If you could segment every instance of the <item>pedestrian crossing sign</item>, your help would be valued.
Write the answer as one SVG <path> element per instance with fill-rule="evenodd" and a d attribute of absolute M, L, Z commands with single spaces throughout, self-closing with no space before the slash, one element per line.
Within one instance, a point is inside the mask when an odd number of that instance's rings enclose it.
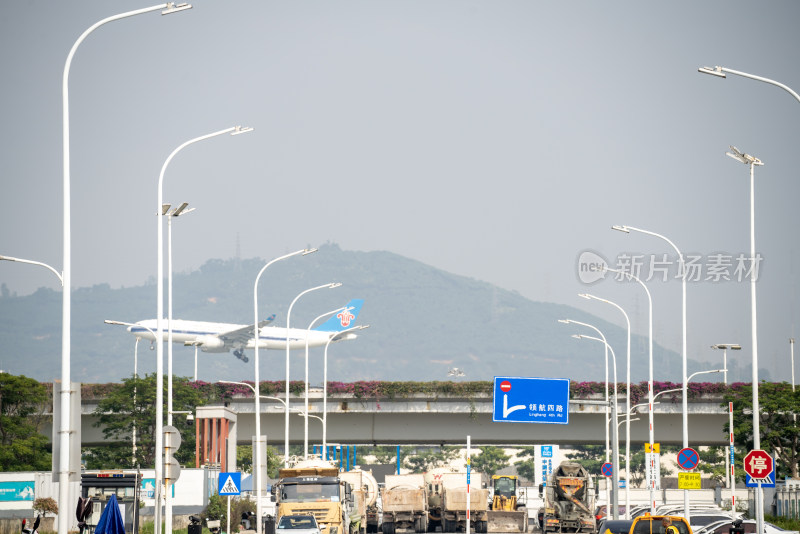
<path fill-rule="evenodd" d="M 220 473 L 218 480 L 218 494 L 221 496 L 229 496 L 240 495 L 241 483 L 241 472 L 228 472 L 226 473 Z"/>

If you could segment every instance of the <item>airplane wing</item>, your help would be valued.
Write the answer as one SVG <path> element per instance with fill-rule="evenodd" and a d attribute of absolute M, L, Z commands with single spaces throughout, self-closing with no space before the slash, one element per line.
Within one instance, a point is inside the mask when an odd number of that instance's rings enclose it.
<path fill-rule="evenodd" d="M 254 330 L 252 326 L 248 325 L 237 329 L 224 332 L 216 335 L 215 337 L 221 340 L 226 345 L 237 346 L 246 345 L 249 340 L 254 339 Z M 259 329 L 271 323 L 276 318 L 275 314 L 272 315 L 258 324 Z M 196 340 L 194 341 L 188 341 L 183 344 L 190 346 L 202 345 L 204 341 Z"/>

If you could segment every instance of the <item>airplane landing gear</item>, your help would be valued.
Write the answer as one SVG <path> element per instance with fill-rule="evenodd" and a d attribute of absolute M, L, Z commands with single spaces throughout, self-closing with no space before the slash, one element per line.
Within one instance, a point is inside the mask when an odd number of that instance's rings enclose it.
<path fill-rule="evenodd" d="M 243 361 L 245 363 L 249 362 L 249 358 L 248 357 L 244 355 L 244 353 L 243 349 L 237 349 L 233 351 L 234 356 L 239 359 Z"/>

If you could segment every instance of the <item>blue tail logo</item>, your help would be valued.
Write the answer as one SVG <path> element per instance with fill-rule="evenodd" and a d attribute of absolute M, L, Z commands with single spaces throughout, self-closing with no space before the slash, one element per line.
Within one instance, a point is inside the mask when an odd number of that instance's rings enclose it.
<path fill-rule="evenodd" d="M 348 302 L 338 313 L 316 328 L 315 330 L 330 332 L 338 332 L 350 328 L 358 316 L 364 301 L 363 299 L 353 299 Z"/>

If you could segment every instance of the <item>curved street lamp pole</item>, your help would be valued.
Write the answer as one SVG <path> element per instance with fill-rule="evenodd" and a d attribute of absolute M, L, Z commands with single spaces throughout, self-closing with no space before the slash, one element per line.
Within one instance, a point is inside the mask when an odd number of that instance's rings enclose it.
<path fill-rule="evenodd" d="M 565 324 L 575 324 L 587 327 L 592 329 L 601 337 L 599 338 L 578 335 L 572 336 L 578 339 L 585 337 L 603 342 L 605 347 L 606 391 L 605 397 L 606 403 L 606 421 L 611 417 L 616 417 L 617 409 L 617 399 L 616 360 L 615 355 L 602 332 L 595 326 L 585 323 L 568 319 L 560 319 L 559 322 Z M 612 507 L 612 517 L 618 520 L 618 483 L 619 471 L 618 428 L 615 424 L 612 430 L 613 435 L 611 448 L 613 448 L 613 452 L 609 454 L 609 433 L 608 424 L 606 424 L 606 462 L 612 461 L 612 487 L 609 489 L 607 484 L 607 493 L 610 493 L 610 498 L 607 499 Z M 614 366 L 614 400 L 613 404 L 609 402 L 608 385 L 608 354 L 611 350 Z"/>
<path fill-rule="evenodd" d="M 210 138 L 229 133 L 233 135 L 249 132 L 253 129 L 248 127 L 235 126 L 188 140 L 173 150 L 164 163 L 160 172 L 158 183 L 157 216 L 158 216 L 157 239 L 157 315 L 156 348 L 157 352 L 156 415 L 155 446 L 156 450 L 155 467 L 155 524 L 158 531 L 161 527 L 162 516 L 161 503 L 161 485 L 163 481 L 163 457 L 164 453 L 163 438 L 163 303 L 164 296 L 163 226 L 164 205 L 163 200 L 163 184 L 166 169 L 174 157 L 184 148 L 190 145 Z M 172 530 L 171 501 L 170 493 L 166 492 L 167 517 L 165 530 L 167 534 L 171 534 Z"/>
<path fill-rule="evenodd" d="M 290 402 L 289 398 L 290 376 L 290 322 L 291 312 L 294 305 L 303 295 L 313 291 L 325 288 L 332 288 L 339 287 L 341 283 L 330 283 L 307 289 L 296 296 L 290 305 L 287 314 L 286 337 L 286 373 L 285 396 L 285 439 L 284 466 L 289 468 L 289 424 Z"/>
<path fill-rule="evenodd" d="M 59 503 L 65 506 L 69 499 L 69 475 L 70 439 L 69 416 L 71 377 L 70 371 L 71 345 L 71 195 L 69 97 L 69 76 L 72 60 L 80 44 L 95 30 L 106 23 L 158 10 L 164 15 L 190 9 L 192 5 L 169 2 L 146 8 L 129 11 L 104 18 L 86 29 L 74 43 L 67 56 L 62 77 L 62 114 L 63 196 L 63 273 L 61 277 L 64 290 L 62 296 L 62 388 L 60 401 L 59 458 Z M 70 517 L 67 513 L 58 514 L 57 534 L 68 534 Z"/>
<path fill-rule="evenodd" d="M 678 254 L 680 265 L 680 271 L 682 283 L 682 379 L 683 389 L 682 422 L 683 445 L 684 449 L 688 447 L 688 417 L 687 372 L 687 318 L 686 295 L 686 272 L 684 256 L 676 245 L 668 238 L 660 234 L 651 231 L 623 225 L 621 226 L 612 226 L 612 229 L 620 231 L 628 234 L 633 231 L 657 237 L 668 243 Z M 684 517 L 690 520 L 689 489 L 684 489 Z"/>
<path fill-rule="evenodd" d="M 256 528 L 257 534 L 262 534 L 262 524 L 261 520 L 263 508 L 261 500 L 262 471 L 261 458 L 261 442 L 259 389 L 260 389 L 259 342 L 258 297 L 258 284 L 262 275 L 269 266 L 277 262 L 293 256 L 310 254 L 317 251 L 317 249 L 303 249 L 281 256 L 270 261 L 262 267 L 256 277 L 254 284 L 253 296 L 254 308 L 254 345 L 255 385 L 254 391 L 255 403 L 255 431 L 256 437 L 255 444 L 256 466 L 255 482 L 256 486 L 256 499 L 257 517 Z"/>
<path fill-rule="evenodd" d="M 631 325 L 628 315 L 622 307 L 615 303 L 609 300 L 586 293 L 579 295 L 581 298 L 592 299 L 607 303 L 617 308 L 623 315 L 626 321 L 627 329 L 627 353 L 626 376 L 626 440 L 625 460 L 626 478 L 630 478 L 630 420 L 630 384 L 631 342 Z M 625 499 L 626 507 L 625 518 L 630 519 L 630 487 L 629 480 L 626 480 L 625 491 Z"/>
<path fill-rule="evenodd" d="M 639 283 L 645 291 L 648 298 L 648 361 L 649 365 L 648 384 L 649 420 L 649 442 L 651 454 L 654 454 L 654 420 L 652 407 L 654 398 L 653 391 L 653 306 L 651 293 L 644 282 L 632 274 L 624 271 L 605 267 L 604 271 L 617 273 Z M 654 471 L 654 460 L 651 459 L 648 472 L 651 473 L 651 480 L 649 490 L 649 499 L 650 513 L 654 515 L 656 506 L 655 501 L 655 486 L 656 474 Z"/>
<path fill-rule="evenodd" d="M 339 332 L 334 335 L 330 336 L 325 345 L 324 352 L 323 375 L 323 437 L 322 444 L 324 453 L 322 458 L 323 460 L 327 459 L 327 436 L 326 432 L 327 428 L 327 361 L 328 348 L 331 343 L 342 339 L 348 337 L 349 333 L 355 330 L 359 330 L 369 328 L 369 325 L 359 325 Z"/>
<path fill-rule="evenodd" d="M 313 326 L 318 320 L 338 312 L 352 311 L 353 307 L 340 307 L 318 316 L 311 322 L 306 330 L 305 341 L 305 372 L 304 385 L 305 389 L 304 394 L 304 411 L 299 413 L 308 414 L 309 408 L 309 334 Z M 303 448 L 304 459 L 308 459 L 308 418 L 306 415 L 304 422 L 304 450 Z"/>

